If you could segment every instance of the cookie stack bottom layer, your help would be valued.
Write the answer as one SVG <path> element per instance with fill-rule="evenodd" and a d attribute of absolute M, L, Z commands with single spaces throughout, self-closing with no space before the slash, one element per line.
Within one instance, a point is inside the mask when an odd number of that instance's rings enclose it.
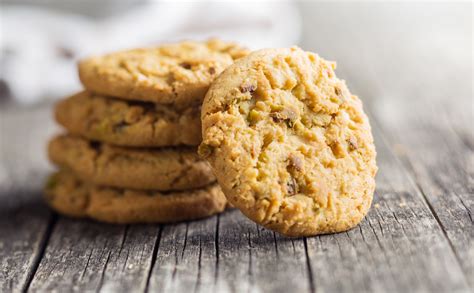
<path fill-rule="evenodd" d="M 51 161 L 59 167 L 60 171 L 52 175 L 45 189 L 46 200 L 53 209 L 62 214 L 75 217 L 86 217 L 110 223 L 159 223 L 189 220 L 206 217 L 224 211 L 226 204 L 226 200 L 215 180 L 209 165 L 198 157 L 195 147 L 133 148 L 115 146 L 68 134 L 55 136 L 49 143 L 48 152 Z"/>
<path fill-rule="evenodd" d="M 49 180 L 45 189 L 45 198 L 49 205 L 57 211 L 63 214 L 75 217 L 86 217 L 110 223 L 162 223 L 196 219 L 206 217 L 224 211 L 226 204 L 225 197 L 217 184 L 212 184 L 200 189 L 174 192 L 141 191 L 137 190 L 95 186 L 84 182 L 79 179 L 70 172 L 62 170 L 52 175 Z"/>

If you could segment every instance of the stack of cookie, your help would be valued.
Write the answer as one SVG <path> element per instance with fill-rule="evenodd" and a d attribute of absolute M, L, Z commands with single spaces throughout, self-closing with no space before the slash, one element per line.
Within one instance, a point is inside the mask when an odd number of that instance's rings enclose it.
<path fill-rule="evenodd" d="M 225 208 L 226 201 L 208 164 L 196 155 L 196 147 L 201 141 L 200 107 L 209 86 L 215 77 L 238 58 L 249 53 L 235 44 L 213 40 L 205 42 L 185 42 L 154 48 L 130 50 L 84 60 L 79 64 L 79 76 L 86 90 L 59 102 L 55 110 L 56 119 L 68 132 L 51 139 L 48 150 L 51 161 L 59 167 L 60 171 L 52 175 L 46 187 L 46 199 L 53 209 L 70 216 L 88 217 L 108 222 L 121 223 L 146 222 L 168 222 L 201 218 L 220 212 Z"/>

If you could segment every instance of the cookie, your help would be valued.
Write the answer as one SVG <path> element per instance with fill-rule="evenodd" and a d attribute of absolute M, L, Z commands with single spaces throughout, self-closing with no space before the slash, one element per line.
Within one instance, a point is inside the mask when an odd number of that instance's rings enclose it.
<path fill-rule="evenodd" d="M 190 189 L 202 187 L 214 182 L 215 178 L 210 167 L 207 162 L 199 158 L 194 147 L 165 148 L 155 149 L 140 149 L 119 147 L 96 142 L 92 142 L 82 138 L 70 135 L 61 135 L 52 139 L 49 144 L 48 151 L 50 160 L 60 167 L 71 171 L 82 180 L 96 184 L 122 188 L 153 190 L 165 191 Z"/>
<path fill-rule="evenodd" d="M 117 52 L 102 56 L 88 58 L 79 63 L 79 76 L 85 88 L 97 93 L 126 99 L 146 101 L 170 105 L 180 109 L 200 105 L 211 82 L 220 73 L 236 59 L 246 55 L 249 51 L 233 43 L 228 43 L 217 40 L 211 40 L 206 42 L 197 42 L 189 41 L 152 48 L 146 48 Z"/>
<path fill-rule="evenodd" d="M 182 110 L 176 110 L 169 106 L 156 105 L 152 103 L 132 102 L 110 98 L 84 91 L 61 101 L 56 104 L 55 111 L 55 119 L 71 133 L 83 136 L 92 140 L 96 140 L 122 146 L 145 147 L 151 147 L 185 145 L 199 145 L 201 138 L 200 107 L 195 107 Z"/>
<path fill-rule="evenodd" d="M 222 212 L 226 205 L 226 200 L 217 184 L 209 185 L 203 188 L 186 191 L 164 193 L 156 191 L 138 191 L 130 189 L 120 189 L 91 185 L 83 182 L 67 171 L 61 171 L 51 176 L 45 188 L 45 199 L 52 208 L 62 214 L 74 217 L 87 217 L 105 222 L 126 224 L 133 223 L 162 223 L 196 219 L 210 216 Z"/>
<path fill-rule="evenodd" d="M 376 152 L 368 119 L 363 110 L 361 101 L 349 92 L 344 82 L 334 75 L 335 64 L 325 61 L 316 54 L 303 51 L 297 47 L 289 49 L 266 49 L 255 52 L 239 60 L 216 79 L 205 97 L 202 110 L 203 140 L 199 150 L 200 154 L 208 159 L 229 202 L 254 221 L 268 228 L 288 236 L 309 236 L 319 234 L 344 231 L 358 224 L 370 208 L 375 186 L 376 162 Z"/>

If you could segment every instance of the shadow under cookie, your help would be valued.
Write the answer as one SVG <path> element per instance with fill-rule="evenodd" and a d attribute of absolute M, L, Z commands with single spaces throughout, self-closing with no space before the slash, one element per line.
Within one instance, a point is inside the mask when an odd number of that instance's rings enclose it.
<path fill-rule="evenodd" d="M 53 209 L 62 214 L 74 217 L 86 217 L 105 222 L 125 224 L 134 223 L 165 223 L 204 218 L 222 212 L 226 206 L 226 199 L 217 184 L 211 184 L 203 188 L 176 192 L 142 191 L 130 189 L 122 189 L 98 186 L 83 182 L 68 171 L 61 170 L 51 176 L 45 188 L 45 197 L 47 202 Z"/>

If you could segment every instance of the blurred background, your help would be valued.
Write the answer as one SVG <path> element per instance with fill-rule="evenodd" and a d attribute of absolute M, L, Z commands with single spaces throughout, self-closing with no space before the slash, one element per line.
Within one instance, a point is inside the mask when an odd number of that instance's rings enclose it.
<path fill-rule="evenodd" d="M 345 67 L 352 65 L 375 51 L 380 56 L 370 56 L 377 66 L 390 66 L 390 58 L 394 52 L 407 54 L 410 49 L 411 58 L 424 58 L 423 50 L 445 50 L 445 55 L 454 56 L 472 56 L 472 4 L 468 2 L 449 3 L 450 1 L 437 3 L 409 1 L 403 2 L 352 1 L 346 2 L 289 1 L 223 2 L 206 2 L 198 1 L 185 3 L 168 1 L 146 0 L 65 1 L 59 0 L 3 0 L 1 4 L 0 33 L 0 100 L 5 101 L 10 99 L 20 104 L 31 105 L 44 100 L 53 100 L 77 91 L 80 87 L 76 72 L 76 62 L 84 56 L 140 46 L 148 46 L 187 39 L 203 40 L 212 37 L 218 37 L 239 42 L 253 49 L 299 45 L 306 49 L 315 51 L 324 57 L 336 61 Z"/>
<path fill-rule="evenodd" d="M 352 92 L 360 96 L 367 106 L 388 118 L 399 119 L 397 111 L 399 103 L 424 103 L 422 96 L 445 103 L 447 108 L 454 107 L 448 100 L 456 100 L 456 109 L 468 109 L 463 115 L 472 123 L 472 67 L 472 2 L 398 2 L 352 1 L 320 2 L 316 1 L 296 2 L 273 1 L 259 2 L 182 2 L 131 0 L 76 1 L 46 0 L 2 0 L 0 17 L 0 185 L 10 185 L 21 180 L 41 180 L 49 166 L 45 157 L 45 145 L 48 137 L 59 129 L 52 120 L 51 109 L 54 101 L 81 89 L 76 70 L 76 61 L 85 56 L 139 46 L 148 46 L 185 39 L 200 40 L 213 37 L 239 42 L 253 49 L 297 45 L 338 63 L 337 75 L 346 80 Z"/>
<path fill-rule="evenodd" d="M 5 3 L 2 9 L 2 38 L 1 42 L 2 60 L 2 87 L 17 101 L 24 104 L 31 104 L 44 99 L 50 99 L 67 94 L 80 88 L 77 80 L 75 64 L 77 60 L 85 56 L 141 46 L 150 46 L 162 43 L 191 39 L 203 40 L 212 37 L 218 37 L 228 40 L 235 40 L 252 48 L 288 46 L 299 42 L 301 27 L 301 20 L 298 7 L 293 3 L 285 2 L 256 4 L 252 3 L 213 3 L 195 2 L 185 3 L 140 0 L 72 1 L 53 0 L 47 1 L 15 1 Z"/>

